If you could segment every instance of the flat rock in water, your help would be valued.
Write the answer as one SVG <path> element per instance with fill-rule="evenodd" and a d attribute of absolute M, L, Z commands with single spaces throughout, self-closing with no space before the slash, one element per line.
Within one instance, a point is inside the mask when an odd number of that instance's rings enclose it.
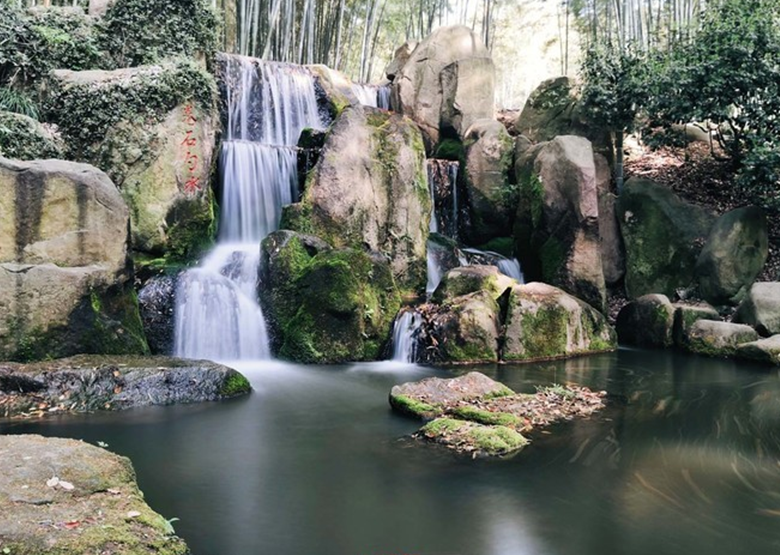
<path fill-rule="evenodd" d="M 35 555 L 46 553 L 61 555 L 80 555 L 90 553 L 104 553 L 114 555 L 142 555 L 146 554 L 185 555 L 189 550 L 183 540 L 175 536 L 169 523 L 146 504 L 135 480 L 135 474 L 129 459 L 81 441 L 32 435 L 0 435 L 0 458 L 4 469 L 0 476 L 0 553 L 16 555 Z"/>
<path fill-rule="evenodd" d="M 736 356 L 743 359 L 772 364 L 776 366 L 780 366 L 780 334 L 771 336 L 771 337 L 741 344 L 736 349 Z"/>
<path fill-rule="evenodd" d="M 0 363 L 0 417 L 29 417 L 65 411 L 80 412 L 99 410 L 121 410 L 139 406 L 180 404 L 218 400 L 251 392 L 251 386 L 244 376 L 232 369 L 210 361 L 181 359 L 169 357 L 139 357 L 83 355 L 65 359 L 30 364 Z"/>
<path fill-rule="evenodd" d="M 430 378 L 397 386 L 391 390 L 390 403 L 394 410 L 424 419 L 434 419 L 414 434 L 415 438 L 441 444 L 456 451 L 478 456 L 500 456 L 515 453 L 527 445 L 529 441 L 522 435 L 556 422 L 589 416 L 605 407 L 605 392 L 594 392 L 585 387 L 556 385 L 538 388 L 536 394 L 519 394 L 480 373 L 473 372 L 464 376 L 450 379 Z"/>

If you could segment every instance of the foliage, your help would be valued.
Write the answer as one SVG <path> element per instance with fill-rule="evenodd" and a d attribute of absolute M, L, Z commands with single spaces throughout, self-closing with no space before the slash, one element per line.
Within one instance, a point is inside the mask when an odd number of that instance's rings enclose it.
<path fill-rule="evenodd" d="M 35 120 L 17 113 L 5 112 L 0 111 L 0 156 L 23 160 L 50 158 L 60 158 L 62 154 L 62 145 Z"/>
<path fill-rule="evenodd" d="M 216 101 L 216 86 L 212 77 L 192 61 L 178 60 L 161 66 L 156 66 L 119 73 L 103 80 L 83 83 L 60 80 L 53 81 L 43 109 L 46 119 L 57 124 L 66 140 L 71 156 L 81 160 L 100 160 L 100 147 L 102 140 L 110 130 L 122 121 L 157 123 L 171 110 L 191 98 L 207 111 L 211 111 Z"/>
<path fill-rule="evenodd" d="M 23 91 L 14 88 L 8 87 L 0 87 L 0 111 L 10 112 L 23 115 L 34 119 L 38 119 L 38 109 L 35 102 Z"/>
<path fill-rule="evenodd" d="M 206 0 L 170 0 L 163 2 L 156 0 L 120 0 L 111 6 L 105 16 L 99 39 L 103 49 L 111 54 L 119 67 L 128 67 L 159 62 L 163 57 L 182 56 L 192 57 L 199 53 L 205 54 L 208 59 L 216 51 L 219 32 L 218 17 Z"/>

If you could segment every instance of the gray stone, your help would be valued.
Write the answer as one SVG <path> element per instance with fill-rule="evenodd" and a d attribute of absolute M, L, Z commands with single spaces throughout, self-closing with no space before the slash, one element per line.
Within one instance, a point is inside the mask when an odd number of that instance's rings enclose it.
<path fill-rule="evenodd" d="M 747 297 L 740 305 L 734 318 L 735 322 L 748 324 L 756 329 L 759 334 L 766 337 L 780 333 L 780 282 L 758 282 L 751 287 Z"/>
<path fill-rule="evenodd" d="M 625 261 L 624 250 L 616 212 L 617 196 L 611 192 L 610 186 L 611 182 L 611 172 L 607 160 L 601 154 L 594 154 L 598 200 L 599 243 L 605 282 L 609 285 L 615 285 L 622 279 L 625 273 Z"/>
<path fill-rule="evenodd" d="M 743 299 L 765 264 L 768 254 L 768 234 L 766 213 L 760 208 L 752 206 L 730 211 L 717 219 L 698 258 L 696 266 L 696 274 L 701 295 L 710 302 L 718 304 L 729 303 L 736 304 Z"/>
<path fill-rule="evenodd" d="M 518 283 L 515 280 L 500 273 L 496 266 L 488 265 L 471 265 L 455 268 L 447 272 L 432 296 L 432 301 L 438 303 L 453 299 L 460 296 L 481 291 L 487 291 L 496 302 L 506 291 Z"/>
<path fill-rule="evenodd" d="M 780 366 L 780 334 L 773 336 L 742 344 L 737 347 L 736 352 L 737 357 L 743 359 Z"/>
<path fill-rule="evenodd" d="M 661 348 L 666 348 L 673 345 L 673 332 L 675 316 L 675 308 L 665 295 L 655 294 L 649 294 L 638 298 L 624 306 L 618 314 L 616 325 L 618 337 L 621 343 L 642 347 Z"/>
<path fill-rule="evenodd" d="M 715 308 L 705 303 L 694 305 L 680 303 L 672 304 L 675 310 L 673 334 L 675 346 L 684 348 L 687 342 L 690 329 L 698 320 L 713 320 L 717 321 L 721 319 L 719 314 Z"/>
<path fill-rule="evenodd" d="M 754 329 L 746 325 L 708 320 L 697 320 L 690 329 L 687 336 L 686 349 L 694 353 L 717 357 L 729 357 L 735 354 L 739 345 L 757 340 L 759 336 Z"/>

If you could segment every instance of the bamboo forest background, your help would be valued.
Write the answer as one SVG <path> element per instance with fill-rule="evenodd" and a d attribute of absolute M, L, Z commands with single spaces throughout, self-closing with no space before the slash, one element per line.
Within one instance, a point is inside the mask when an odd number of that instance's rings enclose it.
<path fill-rule="evenodd" d="M 576 75 L 582 58 L 582 50 L 597 41 L 618 49 L 631 47 L 648 48 L 668 45 L 691 36 L 702 13 L 717 0 L 210 0 L 214 8 L 224 16 L 223 43 L 224 50 L 267 59 L 304 64 L 321 63 L 340 70 L 357 82 L 381 82 L 385 65 L 392 59 L 394 50 L 405 42 L 416 42 L 441 25 L 463 24 L 471 28 L 491 50 L 497 69 L 497 105 L 509 108 L 521 107 L 530 92 L 543 79 L 561 74 Z M 85 6 L 89 0 L 19 0 L 20 5 Z"/>

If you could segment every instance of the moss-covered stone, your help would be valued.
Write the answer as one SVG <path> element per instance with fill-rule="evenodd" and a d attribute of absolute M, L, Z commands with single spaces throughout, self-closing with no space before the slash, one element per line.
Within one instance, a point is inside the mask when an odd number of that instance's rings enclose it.
<path fill-rule="evenodd" d="M 15 113 L 0 111 L 0 156 L 21 160 L 45 159 L 50 158 L 62 158 L 64 147 L 60 138 L 49 129 L 30 117 Z"/>
<path fill-rule="evenodd" d="M 634 300 L 623 307 L 618 315 L 616 325 L 618 336 L 621 343 L 642 347 L 657 348 L 668 348 L 674 344 L 674 338 L 673 334 L 676 309 L 665 295 L 655 294 L 649 294 Z"/>
<path fill-rule="evenodd" d="M 747 325 L 701 319 L 697 321 L 689 330 L 685 347 L 691 352 L 708 356 L 722 358 L 734 356 L 741 344 L 757 341 L 759 337 L 756 331 Z"/>
<path fill-rule="evenodd" d="M 485 425 L 468 421 L 449 418 L 439 418 L 427 424 L 417 432 L 419 436 L 429 441 L 445 445 L 460 452 L 472 453 L 476 456 L 498 456 L 507 455 L 518 451 L 528 444 L 528 440 L 516 431 L 506 426 L 498 425 Z"/>
<path fill-rule="evenodd" d="M 439 303 L 472 293 L 480 291 L 487 291 L 497 301 L 506 290 L 514 286 L 517 282 L 511 278 L 499 272 L 495 266 L 478 265 L 480 266 L 466 266 L 455 268 L 446 273 L 432 297 L 431 301 Z"/>
<path fill-rule="evenodd" d="M 711 320 L 721 320 L 720 315 L 713 307 L 705 303 L 695 305 L 679 303 L 674 303 L 674 312 L 673 337 L 675 346 L 682 348 L 686 346 L 689 331 L 697 321 L 702 319 Z"/>
<path fill-rule="evenodd" d="M 438 348 L 439 362 L 455 364 L 495 362 L 499 359 L 500 321 L 500 307 L 490 292 L 481 290 L 448 300 L 439 310 L 434 319 L 434 335 Z"/>

